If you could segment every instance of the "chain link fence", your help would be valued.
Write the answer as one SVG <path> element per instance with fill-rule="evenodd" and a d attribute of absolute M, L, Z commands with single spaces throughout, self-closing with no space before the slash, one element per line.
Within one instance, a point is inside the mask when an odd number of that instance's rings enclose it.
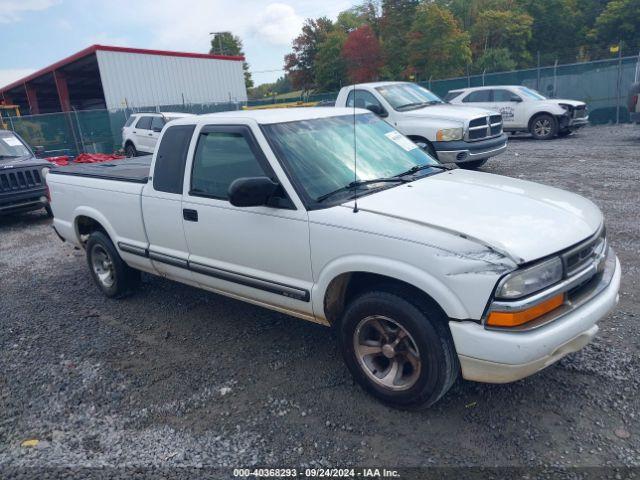
<path fill-rule="evenodd" d="M 634 79 L 639 57 L 634 56 L 572 64 L 558 65 L 506 72 L 471 75 L 455 78 L 423 81 L 419 83 L 443 97 L 449 90 L 472 86 L 493 85 L 524 85 L 537 90 L 550 98 L 567 98 L 584 101 L 589 105 L 590 121 L 594 124 L 625 122 L 630 121 L 626 105 L 626 95 Z M 48 156 L 63 155 L 74 156 L 80 153 L 112 153 L 122 148 L 122 128 L 130 114 L 141 112 L 177 112 L 201 114 L 240 109 L 244 106 L 261 106 L 275 103 L 334 101 L 338 92 L 327 92 L 310 95 L 302 95 L 298 98 L 251 100 L 243 104 L 231 102 L 211 104 L 167 105 L 144 108 L 113 110 L 91 110 L 12 117 L 5 119 L 5 123 L 24 138 L 32 146 L 42 146 Z"/>

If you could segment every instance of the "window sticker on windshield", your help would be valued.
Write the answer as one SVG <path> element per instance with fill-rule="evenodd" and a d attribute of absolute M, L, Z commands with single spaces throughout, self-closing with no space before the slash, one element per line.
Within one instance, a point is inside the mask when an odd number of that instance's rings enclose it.
<path fill-rule="evenodd" d="M 385 136 L 391 140 L 402 148 L 408 152 L 414 149 L 418 148 L 412 141 L 405 137 L 400 133 L 396 131 L 392 131 L 385 134 Z"/>
<path fill-rule="evenodd" d="M 8 136 L 6 137 L 2 137 L 3 141 L 10 146 L 15 147 L 23 145 L 21 143 L 16 137 L 12 136 Z"/>

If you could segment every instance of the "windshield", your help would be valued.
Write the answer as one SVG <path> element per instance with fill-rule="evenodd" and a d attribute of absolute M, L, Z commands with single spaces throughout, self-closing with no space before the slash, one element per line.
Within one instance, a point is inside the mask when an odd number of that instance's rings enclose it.
<path fill-rule="evenodd" d="M 546 100 L 547 98 L 538 92 L 534 90 L 530 89 L 526 87 L 520 87 L 519 90 L 526 96 L 532 99 L 537 100 Z"/>
<path fill-rule="evenodd" d="M 442 99 L 430 91 L 414 83 L 402 83 L 398 84 L 393 84 L 375 88 L 395 110 L 406 110 L 416 108 L 420 108 L 428 105 L 444 103 Z"/>
<path fill-rule="evenodd" d="M 308 200 L 315 202 L 324 195 L 347 186 L 351 183 L 398 175 L 416 166 L 428 164 L 439 165 L 436 161 L 385 122 L 372 114 L 357 114 L 355 118 L 355 135 L 357 150 L 357 175 L 354 175 L 354 116 L 350 115 L 265 125 L 263 129 L 277 155 L 292 178 L 293 182 L 301 189 Z M 344 195 L 353 195 L 352 191 L 346 191 Z M 378 188 L 375 184 L 368 188 Z"/>
<path fill-rule="evenodd" d="M 26 156 L 32 155 L 28 148 L 24 145 L 20 139 L 10 132 L 2 132 L 0 135 L 0 159 L 5 158 L 14 158 Z"/>

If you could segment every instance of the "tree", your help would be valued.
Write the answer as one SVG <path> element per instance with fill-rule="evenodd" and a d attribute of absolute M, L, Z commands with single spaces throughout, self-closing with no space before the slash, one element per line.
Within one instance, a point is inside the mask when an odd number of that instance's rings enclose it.
<path fill-rule="evenodd" d="M 310 89 L 314 85 L 315 79 L 315 60 L 320 44 L 325 41 L 326 37 L 333 29 L 333 22 L 325 16 L 317 19 L 307 19 L 304 24 L 300 35 L 294 39 L 292 47 L 293 51 L 285 56 L 285 70 L 289 76 L 294 87 L 306 90 Z"/>
<path fill-rule="evenodd" d="M 216 55 L 240 56 L 245 57 L 243 50 L 243 45 L 241 40 L 238 36 L 234 36 L 231 32 L 222 32 L 214 35 L 211 41 L 210 54 Z M 252 88 L 254 84 L 249 69 L 249 65 L 245 60 L 243 63 L 243 69 L 246 89 Z"/>
<path fill-rule="evenodd" d="M 543 64 L 553 62 L 559 55 L 568 59 L 575 58 L 579 52 L 579 48 L 584 42 L 585 34 L 583 30 L 582 19 L 579 13 L 580 9 L 577 3 L 583 0 L 547 0 L 543 1 L 533 0 L 522 1 L 522 6 L 533 19 L 531 39 L 528 43 L 528 51 L 533 54 L 541 52 L 541 60 Z"/>
<path fill-rule="evenodd" d="M 346 65 L 341 53 L 344 45 L 347 39 L 347 34 L 341 30 L 337 29 L 327 35 L 325 41 L 320 44 L 315 60 L 315 82 L 317 89 L 325 91 L 330 91 L 339 89 L 346 78 Z"/>
<path fill-rule="evenodd" d="M 489 48 L 482 55 L 475 60 L 474 65 L 474 71 L 478 73 L 485 72 L 498 72 L 514 70 L 516 67 L 516 62 L 512 58 L 509 49 L 505 48 Z"/>
<path fill-rule="evenodd" d="M 423 3 L 417 8 L 414 21 L 408 36 L 409 64 L 407 73 L 416 74 L 423 79 L 431 77 L 440 78 L 464 73 L 465 67 L 471 60 L 471 52 L 469 44 L 469 36 L 460 28 L 459 24 L 450 11 L 445 8 L 432 3 Z"/>
<path fill-rule="evenodd" d="M 351 83 L 358 83 L 376 80 L 378 77 L 383 63 L 381 58 L 380 45 L 372 29 L 369 25 L 363 25 L 349 34 L 344 44 L 342 51 L 342 56 L 346 64 L 347 74 Z"/>
<path fill-rule="evenodd" d="M 377 0 L 367 0 L 363 3 L 355 6 L 338 14 L 335 26 L 343 31 L 347 34 L 365 24 L 370 25 L 376 36 L 379 36 L 379 17 L 378 13 L 379 7 Z"/>
<path fill-rule="evenodd" d="M 382 0 L 382 16 L 380 22 L 381 29 L 380 35 L 385 64 L 385 76 L 392 78 L 399 78 L 406 71 L 408 63 L 408 58 L 410 51 L 407 47 L 406 35 L 411 28 L 418 4 L 418 0 Z"/>
<path fill-rule="evenodd" d="M 623 40 L 627 45 L 632 45 L 636 47 L 640 45 L 640 0 L 611 0 L 607 5 L 603 12 L 598 16 L 595 22 L 594 37 L 604 46 L 611 44 L 617 44 L 619 40 Z"/>
<path fill-rule="evenodd" d="M 262 98 L 289 92 L 292 90 L 288 76 L 285 75 L 278 78 L 275 82 L 262 84 L 248 90 L 248 96 L 252 99 L 260 99 Z"/>
<path fill-rule="evenodd" d="M 485 10 L 479 14 L 471 30 L 472 49 L 476 57 L 482 56 L 488 49 L 508 49 L 512 58 L 521 66 L 529 65 L 532 58 L 528 48 L 528 43 L 531 38 L 533 19 L 529 14 L 514 10 Z"/>

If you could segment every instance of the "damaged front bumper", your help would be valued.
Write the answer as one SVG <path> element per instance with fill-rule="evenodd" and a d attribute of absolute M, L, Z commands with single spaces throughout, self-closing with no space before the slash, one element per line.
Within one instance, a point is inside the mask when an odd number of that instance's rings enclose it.
<path fill-rule="evenodd" d="M 620 264 L 612 249 L 609 249 L 604 270 L 594 281 L 593 289 L 578 298 L 564 308 L 553 321 L 531 330 L 519 331 L 491 330 L 478 323 L 472 322 L 449 322 L 450 327 L 460 362 L 463 377 L 468 380 L 490 383 L 506 383 L 524 378 L 554 363 L 566 355 L 581 349 L 591 341 L 598 331 L 597 322 L 611 311 L 617 305 L 621 273 Z"/>

